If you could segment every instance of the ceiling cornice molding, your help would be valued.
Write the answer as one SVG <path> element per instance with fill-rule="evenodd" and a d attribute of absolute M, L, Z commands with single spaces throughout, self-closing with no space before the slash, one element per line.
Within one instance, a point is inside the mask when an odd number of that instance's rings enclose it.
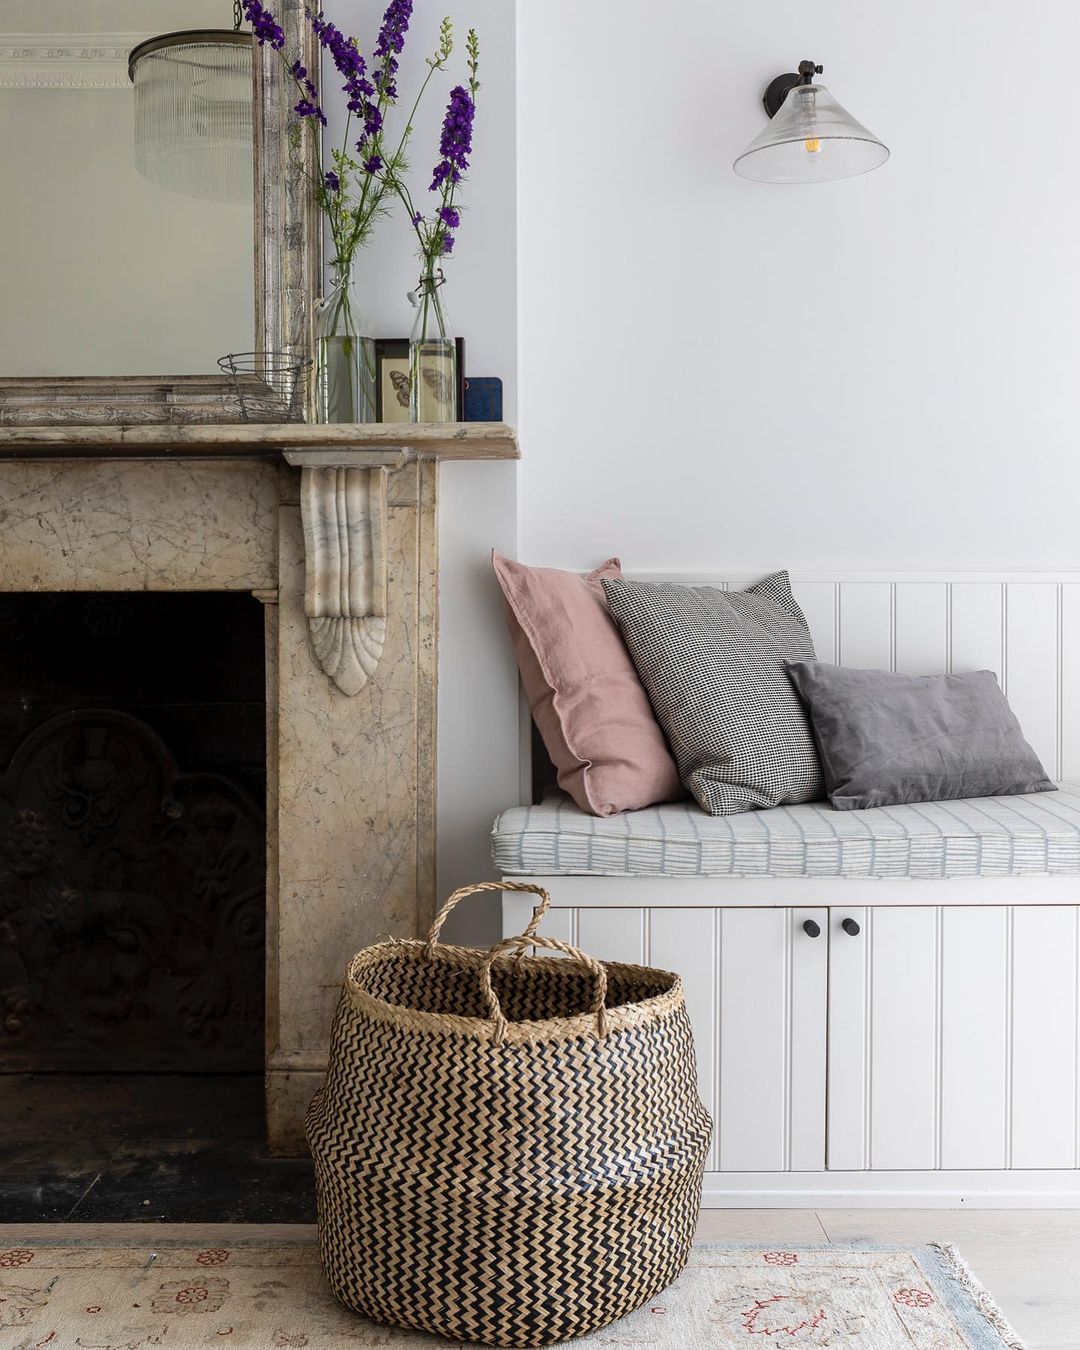
<path fill-rule="evenodd" d="M 130 50 L 148 35 L 140 33 L 56 33 L 0 33 L 0 88 L 114 89 L 128 86 L 127 63 Z"/>

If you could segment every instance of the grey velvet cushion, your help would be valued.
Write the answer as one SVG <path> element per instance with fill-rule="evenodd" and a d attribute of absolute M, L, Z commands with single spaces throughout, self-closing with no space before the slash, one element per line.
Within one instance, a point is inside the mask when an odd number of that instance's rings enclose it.
<path fill-rule="evenodd" d="M 788 662 L 788 673 L 806 706 L 816 740 L 829 799 L 836 809 L 857 809 L 894 804 L 1031 793 L 1055 790 L 1042 765 L 1025 738 L 993 672 L 986 670 L 956 675 L 915 676 L 802 661 Z"/>
<path fill-rule="evenodd" d="M 807 719 L 783 665 L 787 659 L 814 660 L 815 652 L 806 621 L 792 595 L 787 573 L 781 571 L 742 591 L 610 579 L 603 582 L 608 603 L 677 762 L 682 782 L 707 812 L 718 815 L 821 799 L 823 783 Z"/>

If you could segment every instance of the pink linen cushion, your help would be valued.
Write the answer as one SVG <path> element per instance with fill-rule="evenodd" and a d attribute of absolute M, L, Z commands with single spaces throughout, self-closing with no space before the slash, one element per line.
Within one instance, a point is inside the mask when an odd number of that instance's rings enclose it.
<path fill-rule="evenodd" d="M 558 773 L 558 783 L 583 810 L 603 817 L 684 796 L 675 764 L 628 653 L 607 608 L 601 581 L 622 576 L 619 559 L 611 558 L 586 577 L 557 569 L 529 567 L 492 551 L 492 562 L 506 600 L 508 624 L 523 684 L 536 725 Z"/>

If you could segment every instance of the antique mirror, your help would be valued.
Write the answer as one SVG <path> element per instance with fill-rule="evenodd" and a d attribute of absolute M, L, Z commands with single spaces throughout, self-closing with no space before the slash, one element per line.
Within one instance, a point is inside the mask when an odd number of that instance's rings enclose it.
<path fill-rule="evenodd" d="M 241 416 L 232 380 L 217 364 L 228 353 L 311 350 L 310 320 L 318 266 L 318 234 L 305 181 L 314 156 L 310 138 L 291 135 L 279 53 L 255 46 L 233 0 L 2 0 L 0 15 L 0 425 L 229 422 Z M 288 49 L 316 65 L 301 0 L 281 0 L 273 7 L 287 35 Z"/>

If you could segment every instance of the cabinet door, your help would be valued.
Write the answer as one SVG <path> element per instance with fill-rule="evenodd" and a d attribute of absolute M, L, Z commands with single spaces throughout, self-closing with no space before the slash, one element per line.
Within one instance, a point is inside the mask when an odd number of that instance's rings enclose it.
<path fill-rule="evenodd" d="M 1076 1167 L 1080 1128 L 1077 1112 L 1077 1005 L 1080 910 L 1072 906 L 956 907 L 833 909 L 830 914 L 828 1167 L 835 1170 L 955 1170 Z M 845 918 L 860 925 L 855 936 L 843 929 Z"/>
<path fill-rule="evenodd" d="M 825 1166 L 825 1091 L 828 919 L 826 910 L 598 907 L 552 908 L 543 929 L 601 958 L 644 963 L 678 972 L 682 976 L 695 1037 L 699 1089 L 716 1125 L 708 1171 L 817 1171 Z M 532 906 L 507 896 L 503 919 L 507 931 L 521 931 Z M 821 935 L 811 939 L 802 925 L 817 924 Z"/>
<path fill-rule="evenodd" d="M 825 1079 L 827 972 L 827 911 L 811 910 L 721 909 L 718 960 L 719 1016 L 717 1072 L 717 1142 L 719 1171 L 815 1171 L 825 1167 Z M 806 922 L 817 925 L 821 935 L 812 939 L 802 927 Z"/>

